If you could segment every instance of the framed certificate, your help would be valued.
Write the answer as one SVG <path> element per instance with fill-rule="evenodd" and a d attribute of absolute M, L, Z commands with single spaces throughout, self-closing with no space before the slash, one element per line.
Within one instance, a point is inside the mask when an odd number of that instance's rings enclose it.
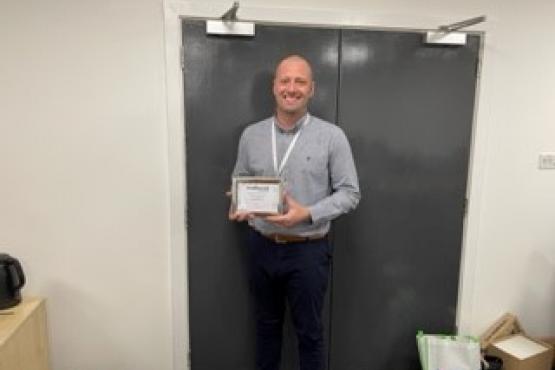
<path fill-rule="evenodd" d="M 235 212 L 245 212 L 263 215 L 276 214 L 280 214 L 282 211 L 283 198 L 282 183 L 280 178 L 272 177 L 255 177 L 234 177 L 232 180 L 232 202 Z"/>

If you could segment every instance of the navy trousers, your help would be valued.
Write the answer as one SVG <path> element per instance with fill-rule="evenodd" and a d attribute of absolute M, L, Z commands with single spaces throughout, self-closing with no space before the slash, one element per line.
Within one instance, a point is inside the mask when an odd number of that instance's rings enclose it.
<path fill-rule="evenodd" d="M 275 243 L 252 229 L 249 231 L 250 267 L 249 273 L 252 292 L 255 298 L 256 326 L 256 362 L 257 370 L 279 370 L 281 353 L 284 315 L 286 302 L 290 305 L 291 315 L 297 336 L 300 365 L 300 370 L 323 370 L 325 366 L 325 347 L 323 337 L 322 311 L 325 294 L 327 288 L 330 262 L 330 247 L 327 239 L 287 244 Z"/>

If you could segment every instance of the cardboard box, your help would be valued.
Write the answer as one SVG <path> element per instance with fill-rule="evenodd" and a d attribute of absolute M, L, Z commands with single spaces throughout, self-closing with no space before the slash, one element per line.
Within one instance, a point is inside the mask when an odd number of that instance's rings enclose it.
<path fill-rule="evenodd" d="M 503 360 L 503 370 L 551 370 L 553 358 L 553 348 L 548 344 L 536 339 L 531 338 L 524 334 L 515 334 L 501 339 L 497 339 L 487 347 L 486 354 L 498 357 Z"/>
<path fill-rule="evenodd" d="M 540 337 L 539 340 L 550 345 L 554 350 L 554 356 L 552 364 L 552 369 L 554 369 L 555 370 L 555 337 Z"/>
<path fill-rule="evenodd" d="M 555 349 L 555 337 L 539 337 L 541 338 L 537 338 L 541 341 L 548 344 Z"/>
<path fill-rule="evenodd" d="M 510 313 L 507 313 L 502 316 L 489 327 L 480 337 L 480 341 L 481 349 L 484 350 L 487 348 L 495 341 L 513 334 L 524 334 L 524 331 L 518 320 L 516 316 Z"/>

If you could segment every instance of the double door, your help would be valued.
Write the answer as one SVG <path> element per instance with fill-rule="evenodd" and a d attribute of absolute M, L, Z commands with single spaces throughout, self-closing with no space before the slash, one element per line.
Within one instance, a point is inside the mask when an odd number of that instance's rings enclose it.
<path fill-rule="evenodd" d="M 204 21 L 183 20 L 187 194 L 187 220 L 191 362 L 193 370 L 254 370 L 254 314 L 247 279 L 245 237 L 245 226 L 227 221 L 229 201 L 224 192 L 229 188 L 239 137 L 246 125 L 270 116 L 274 107 L 271 85 L 275 63 L 287 54 L 301 54 L 312 62 L 316 84 L 316 94 L 310 106 L 311 113 L 341 126 L 350 140 L 359 175 L 362 199 L 356 211 L 335 221 L 332 231 L 333 257 L 330 287 L 324 315 L 327 321 L 328 367 L 332 370 L 419 370 L 415 338 L 416 331 L 453 332 L 455 324 L 467 176 L 480 38 L 470 35 L 466 46 L 431 46 L 424 44 L 422 33 L 257 25 L 255 37 L 206 36 Z M 285 327 L 282 369 L 296 370 L 297 357 L 294 331 L 289 320 Z"/>

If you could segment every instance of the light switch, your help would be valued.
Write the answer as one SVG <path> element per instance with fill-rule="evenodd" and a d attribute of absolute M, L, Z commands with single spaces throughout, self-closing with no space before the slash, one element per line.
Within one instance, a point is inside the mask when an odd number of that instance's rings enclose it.
<path fill-rule="evenodd" d="M 555 152 L 541 152 L 539 156 L 539 168 L 542 169 L 555 169 Z"/>

